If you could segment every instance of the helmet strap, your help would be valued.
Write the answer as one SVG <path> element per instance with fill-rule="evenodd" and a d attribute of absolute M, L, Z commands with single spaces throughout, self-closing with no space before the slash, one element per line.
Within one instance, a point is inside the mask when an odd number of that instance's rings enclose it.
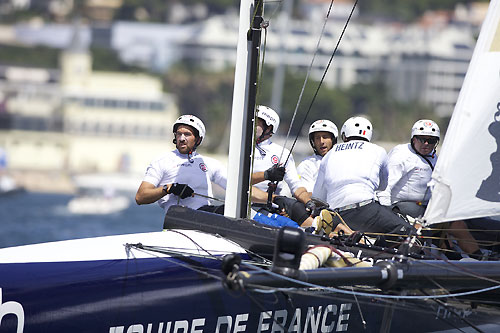
<path fill-rule="evenodd" d="M 272 135 L 272 130 L 269 128 L 272 126 L 266 126 L 266 128 L 264 129 L 262 134 L 258 137 L 256 141 L 257 143 L 258 144 L 262 142 L 266 139 L 266 135 L 267 136 L 271 137 Z"/>

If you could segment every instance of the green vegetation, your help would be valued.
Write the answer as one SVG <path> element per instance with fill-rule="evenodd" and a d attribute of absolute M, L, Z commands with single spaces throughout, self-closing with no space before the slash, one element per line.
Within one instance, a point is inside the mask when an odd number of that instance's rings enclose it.
<path fill-rule="evenodd" d="M 427 10 L 453 10 L 458 3 L 462 3 L 466 4 L 474 2 L 490 2 L 487 0 L 418 0 L 414 1 L 404 0 L 369 0 L 367 1 L 358 1 L 359 9 L 362 16 L 396 19 L 405 22 L 413 21 L 420 16 Z"/>
<path fill-rule="evenodd" d="M 59 56 L 63 50 L 40 46 L 31 47 L 25 46 L 0 45 L 0 65 L 10 65 L 31 67 L 52 68 L 59 68 Z M 92 55 L 93 63 L 93 69 L 99 71 L 116 71 L 139 72 L 145 72 L 145 70 L 138 67 L 127 65 L 120 61 L 115 51 L 109 49 L 92 47 L 90 51 Z"/>
<path fill-rule="evenodd" d="M 0 64 L 5 65 L 12 65 L 32 67 L 58 68 L 58 64 L 59 50 L 47 47 L 40 46 L 32 47 L 20 46 L 0 45 Z"/>

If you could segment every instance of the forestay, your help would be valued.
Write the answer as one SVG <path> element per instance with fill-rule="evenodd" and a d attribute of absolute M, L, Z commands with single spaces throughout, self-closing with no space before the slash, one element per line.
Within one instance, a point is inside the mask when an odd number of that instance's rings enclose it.
<path fill-rule="evenodd" d="M 477 43 L 446 135 L 438 161 L 432 176 L 432 198 L 426 211 L 424 218 L 426 224 L 494 215 L 500 215 L 500 0 L 492 0 Z"/>

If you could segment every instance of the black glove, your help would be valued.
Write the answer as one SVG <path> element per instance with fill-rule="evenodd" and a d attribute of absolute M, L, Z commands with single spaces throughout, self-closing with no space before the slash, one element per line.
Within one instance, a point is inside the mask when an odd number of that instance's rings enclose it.
<path fill-rule="evenodd" d="M 182 199 L 184 199 L 192 196 L 194 192 L 194 190 L 186 184 L 173 183 L 168 192 L 168 194 L 173 194 L 178 196 Z"/>
<path fill-rule="evenodd" d="M 274 202 L 277 206 L 278 205 L 280 211 L 281 211 L 286 208 L 285 204 L 287 199 L 287 197 L 283 196 L 275 196 L 273 199 L 273 204 Z"/>
<path fill-rule="evenodd" d="M 308 211 L 309 214 L 311 214 L 315 211 L 316 207 L 315 202 L 314 204 L 313 200 L 309 200 L 305 205 L 306 211 Z"/>
<path fill-rule="evenodd" d="M 282 181 L 284 177 L 285 173 L 285 167 L 281 166 L 282 167 L 274 166 L 264 172 L 264 177 L 266 180 L 275 181 Z"/>

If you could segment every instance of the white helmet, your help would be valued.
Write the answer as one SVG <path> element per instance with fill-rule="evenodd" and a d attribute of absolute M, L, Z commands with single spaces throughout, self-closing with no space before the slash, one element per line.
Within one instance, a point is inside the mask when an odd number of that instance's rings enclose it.
<path fill-rule="evenodd" d="M 331 133 L 333 136 L 333 144 L 335 144 L 337 140 L 338 136 L 338 130 L 336 125 L 332 122 L 328 120 L 318 120 L 314 122 L 313 122 L 309 128 L 309 140 L 312 147 L 315 152 L 316 152 L 315 145 L 314 147 L 313 133 L 322 131 Z"/>
<path fill-rule="evenodd" d="M 440 138 L 440 130 L 438 126 L 434 121 L 426 119 L 421 119 L 423 120 L 418 120 L 413 126 L 411 132 L 411 139 L 415 136 L 431 136 L 435 137 Z"/>
<path fill-rule="evenodd" d="M 194 128 L 198 133 L 197 133 L 200 139 L 198 145 L 200 144 L 205 136 L 206 132 L 205 127 L 203 123 L 198 117 L 191 115 L 181 115 L 175 122 L 173 126 L 173 128 L 174 134 L 177 129 L 178 126 L 182 124 L 190 126 Z"/>
<path fill-rule="evenodd" d="M 367 141 L 371 141 L 372 136 L 373 132 L 373 127 L 370 121 L 363 117 L 356 116 L 348 119 L 343 125 L 341 129 L 341 135 L 346 138 L 353 137 L 357 137 L 366 139 Z"/>
<path fill-rule="evenodd" d="M 267 126 L 272 126 L 272 128 L 271 133 L 276 134 L 280 121 L 279 115 L 272 109 L 266 106 L 261 105 L 257 105 L 257 117 L 264 120 Z"/>

